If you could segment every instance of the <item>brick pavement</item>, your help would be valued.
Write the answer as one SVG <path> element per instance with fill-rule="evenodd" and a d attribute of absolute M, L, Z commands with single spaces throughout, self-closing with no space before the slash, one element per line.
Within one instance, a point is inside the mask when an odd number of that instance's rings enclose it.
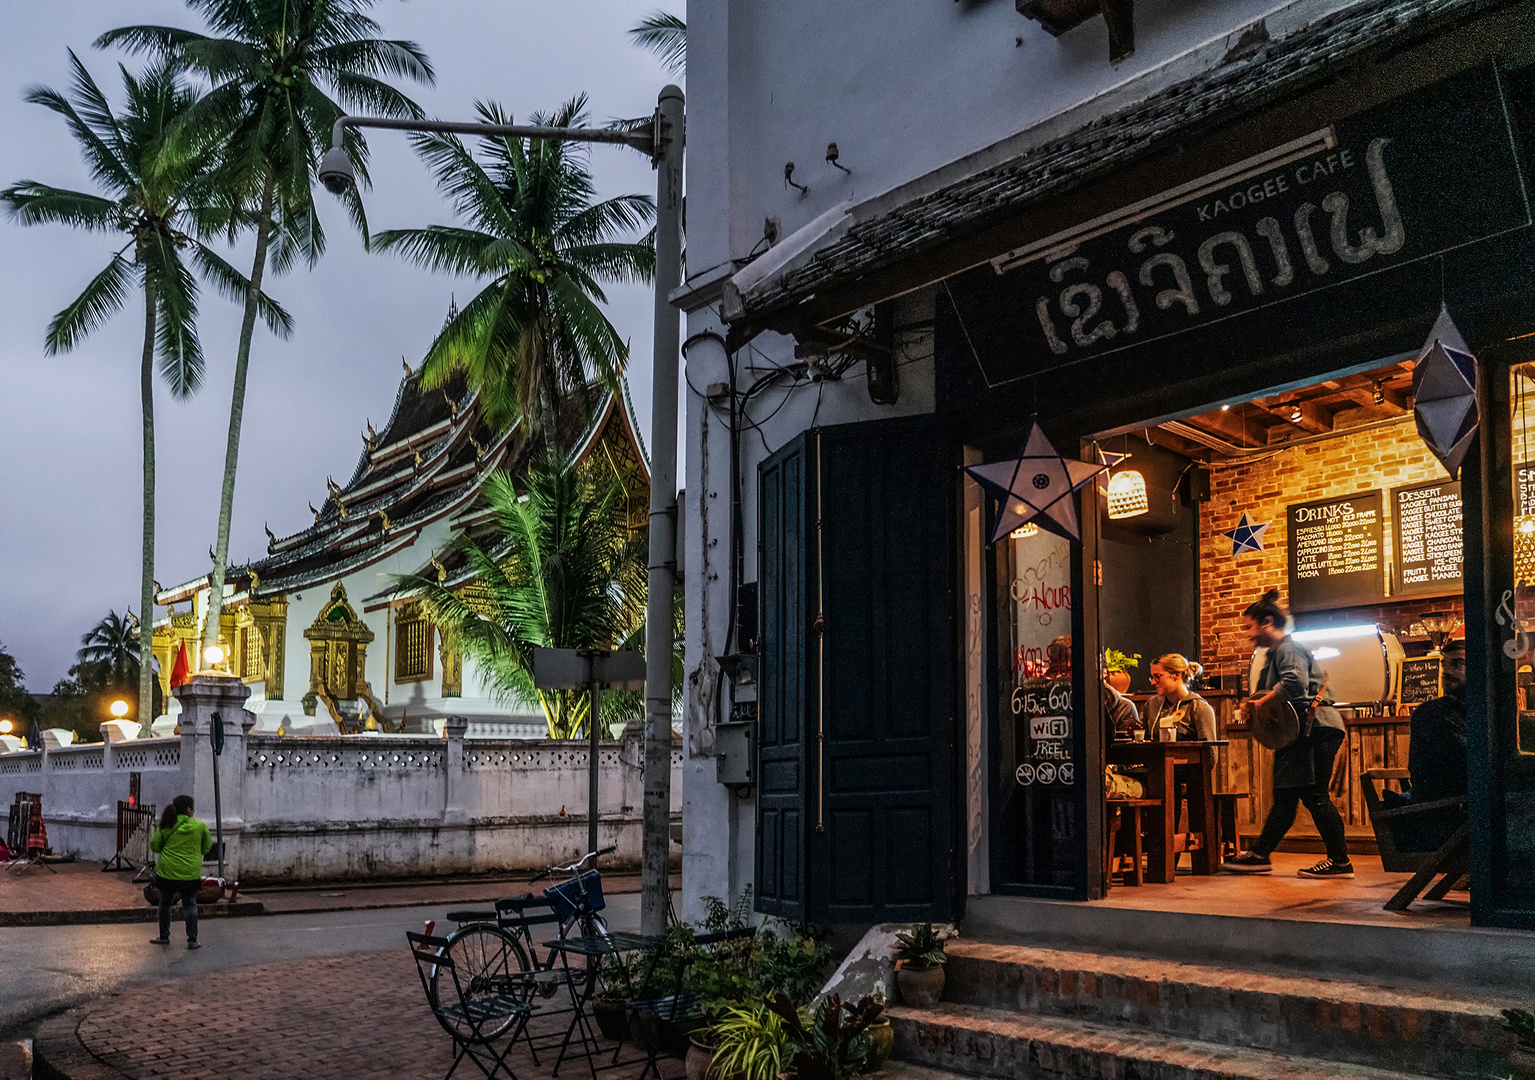
<path fill-rule="evenodd" d="M 74 1080 L 213 1080 L 232 1075 L 248 1080 L 342 1080 L 361 1076 L 434 1080 L 448 1071 L 452 1045 L 429 1011 L 402 933 L 400 949 L 242 968 L 127 987 L 43 1022 L 35 1037 L 36 1076 Z M 541 1066 L 534 1066 L 521 1041 L 509 1059 L 521 1080 L 550 1076 L 553 1055 L 540 1054 Z M 604 1080 L 636 1080 L 642 1065 L 603 1072 Z M 590 1076 L 580 1060 L 566 1063 L 561 1076 L 573 1080 Z M 563 1028 L 566 1018 L 550 1017 L 535 1025 L 535 1034 Z M 680 1061 L 665 1061 L 663 1075 L 669 1080 L 683 1073 Z M 466 1061 L 454 1076 L 480 1074 Z"/>

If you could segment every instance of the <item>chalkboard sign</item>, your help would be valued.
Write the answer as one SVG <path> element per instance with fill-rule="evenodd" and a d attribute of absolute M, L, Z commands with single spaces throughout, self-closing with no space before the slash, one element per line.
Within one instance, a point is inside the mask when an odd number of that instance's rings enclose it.
<path fill-rule="evenodd" d="M 1395 591 L 1398 596 L 1430 596 L 1459 594 L 1462 590 L 1462 564 L 1463 560 L 1461 487 L 1458 481 L 1445 480 L 1393 488 Z"/>
<path fill-rule="evenodd" d="M 1518 464 L 1515 469 L 1515 485 L 1517 501 L 1517 516 L 1526 516 L 1535 515 L 1535 467 L 1528 464 Z"/>
<path fill-rule="evenodd" d="M 1440 696 L 1439 688 L 1440 674 L 1440 660 L 1436 657 L 1426 658 L 1404 659 L 1401 664 L 1398 704 L 1420 704 Z"/>
<path fill-rule="evenodd" d="M 1384 598 L 1382 494 L 1379 490 L 1287 507 L 1287 531 L 1289 558 L 1289 595 L 1291 610 L 1306 611 L 1348 607 L 1378 602 Z"/>

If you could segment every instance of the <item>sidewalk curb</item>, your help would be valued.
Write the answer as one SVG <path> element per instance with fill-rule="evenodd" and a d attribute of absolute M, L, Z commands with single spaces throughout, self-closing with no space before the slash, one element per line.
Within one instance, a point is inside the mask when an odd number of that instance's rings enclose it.
<path fill-rule="evenodd" d="M 43 1022 L 38 1028 L 33 1040 L 33 1075 L 36 1080 L 126 1080 L 125 1074 L 101 1061 L 84 1046 L 77 1035 L 78 1025 L 86 1017 L 83 1007 L 68 1010 Z"/>
<path fill-rule="evenodd" d="M 113 909 L 18 912 L 0 912 L 0 927 L 12 927 L 138 923 L 154 923 L 158 916 L 157 908 L 146 905 L 141 907 Z M 266 914 L 264 905 L 258 901 L 244 901 L 231 904 L 199 905 L 200 918 L 208 918 L 254 916 Z M 178 908 L 173 914 L 174 921 L 181 921 L 181 914 Z"/>

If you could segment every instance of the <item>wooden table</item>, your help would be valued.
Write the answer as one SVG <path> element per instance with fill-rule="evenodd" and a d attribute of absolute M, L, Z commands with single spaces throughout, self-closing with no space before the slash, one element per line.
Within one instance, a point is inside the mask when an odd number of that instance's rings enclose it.
<path fill-rule="evenodd" d="M 1145 766 L 1146 772 L 1146 797 L 1161 800 L 1162 810 L 1154 828 L 1148 828 L 1147 881 L 1170 884 L 1175 878 L 1175 831 L 1178 808 L 1174 771 L 1175 765 L 1191 765 L 1188 789 L 1190 831 L 1201 838 L 1201 844 L 1191 852 L 1193 873 L 1203 875 L 1216 874 L 1220 865 L 1219 827 L 1213 795 L 1213 780 L 1217 748 L 1226 745 L 1226 740 L 1205 741 L 1114 741 L 1105 748 L 1108 764 Z"/>

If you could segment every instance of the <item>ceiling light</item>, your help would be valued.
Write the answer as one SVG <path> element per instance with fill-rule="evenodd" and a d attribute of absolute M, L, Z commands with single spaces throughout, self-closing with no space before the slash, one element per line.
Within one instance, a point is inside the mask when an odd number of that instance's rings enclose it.
<path fill-rule="evenodd" d="M 1224 412 L 1229 410 L 1232 407 L 1229 405 L 1220 405 L 1220 411 Z"/>
<path fill-rule="evenodd" d="M 1133 468 L 1115 473 L 1109 481 L 1107 492 L 1107 513 L 1111 520 L 1137 517 L 1149 513 L 1149 503 L 1145 481 L 1141 473 Z"/>
<path fill-rule="evenodd" d="M 1302 420 L 1303 412 L 1301 405 L 1297 402 L 1292 405 L 1289 412 L 1289 418 L 1293 423 L 1298 423 Z"/>
<path fill-rule="evenodd" d="M 1385 391 L 1382 381 L 1377 380 L 1373 383 L 1372 394 L 1372 400 L 1375 405 L 1380 405 L 1384 403 L 1385 397 Z"/>

